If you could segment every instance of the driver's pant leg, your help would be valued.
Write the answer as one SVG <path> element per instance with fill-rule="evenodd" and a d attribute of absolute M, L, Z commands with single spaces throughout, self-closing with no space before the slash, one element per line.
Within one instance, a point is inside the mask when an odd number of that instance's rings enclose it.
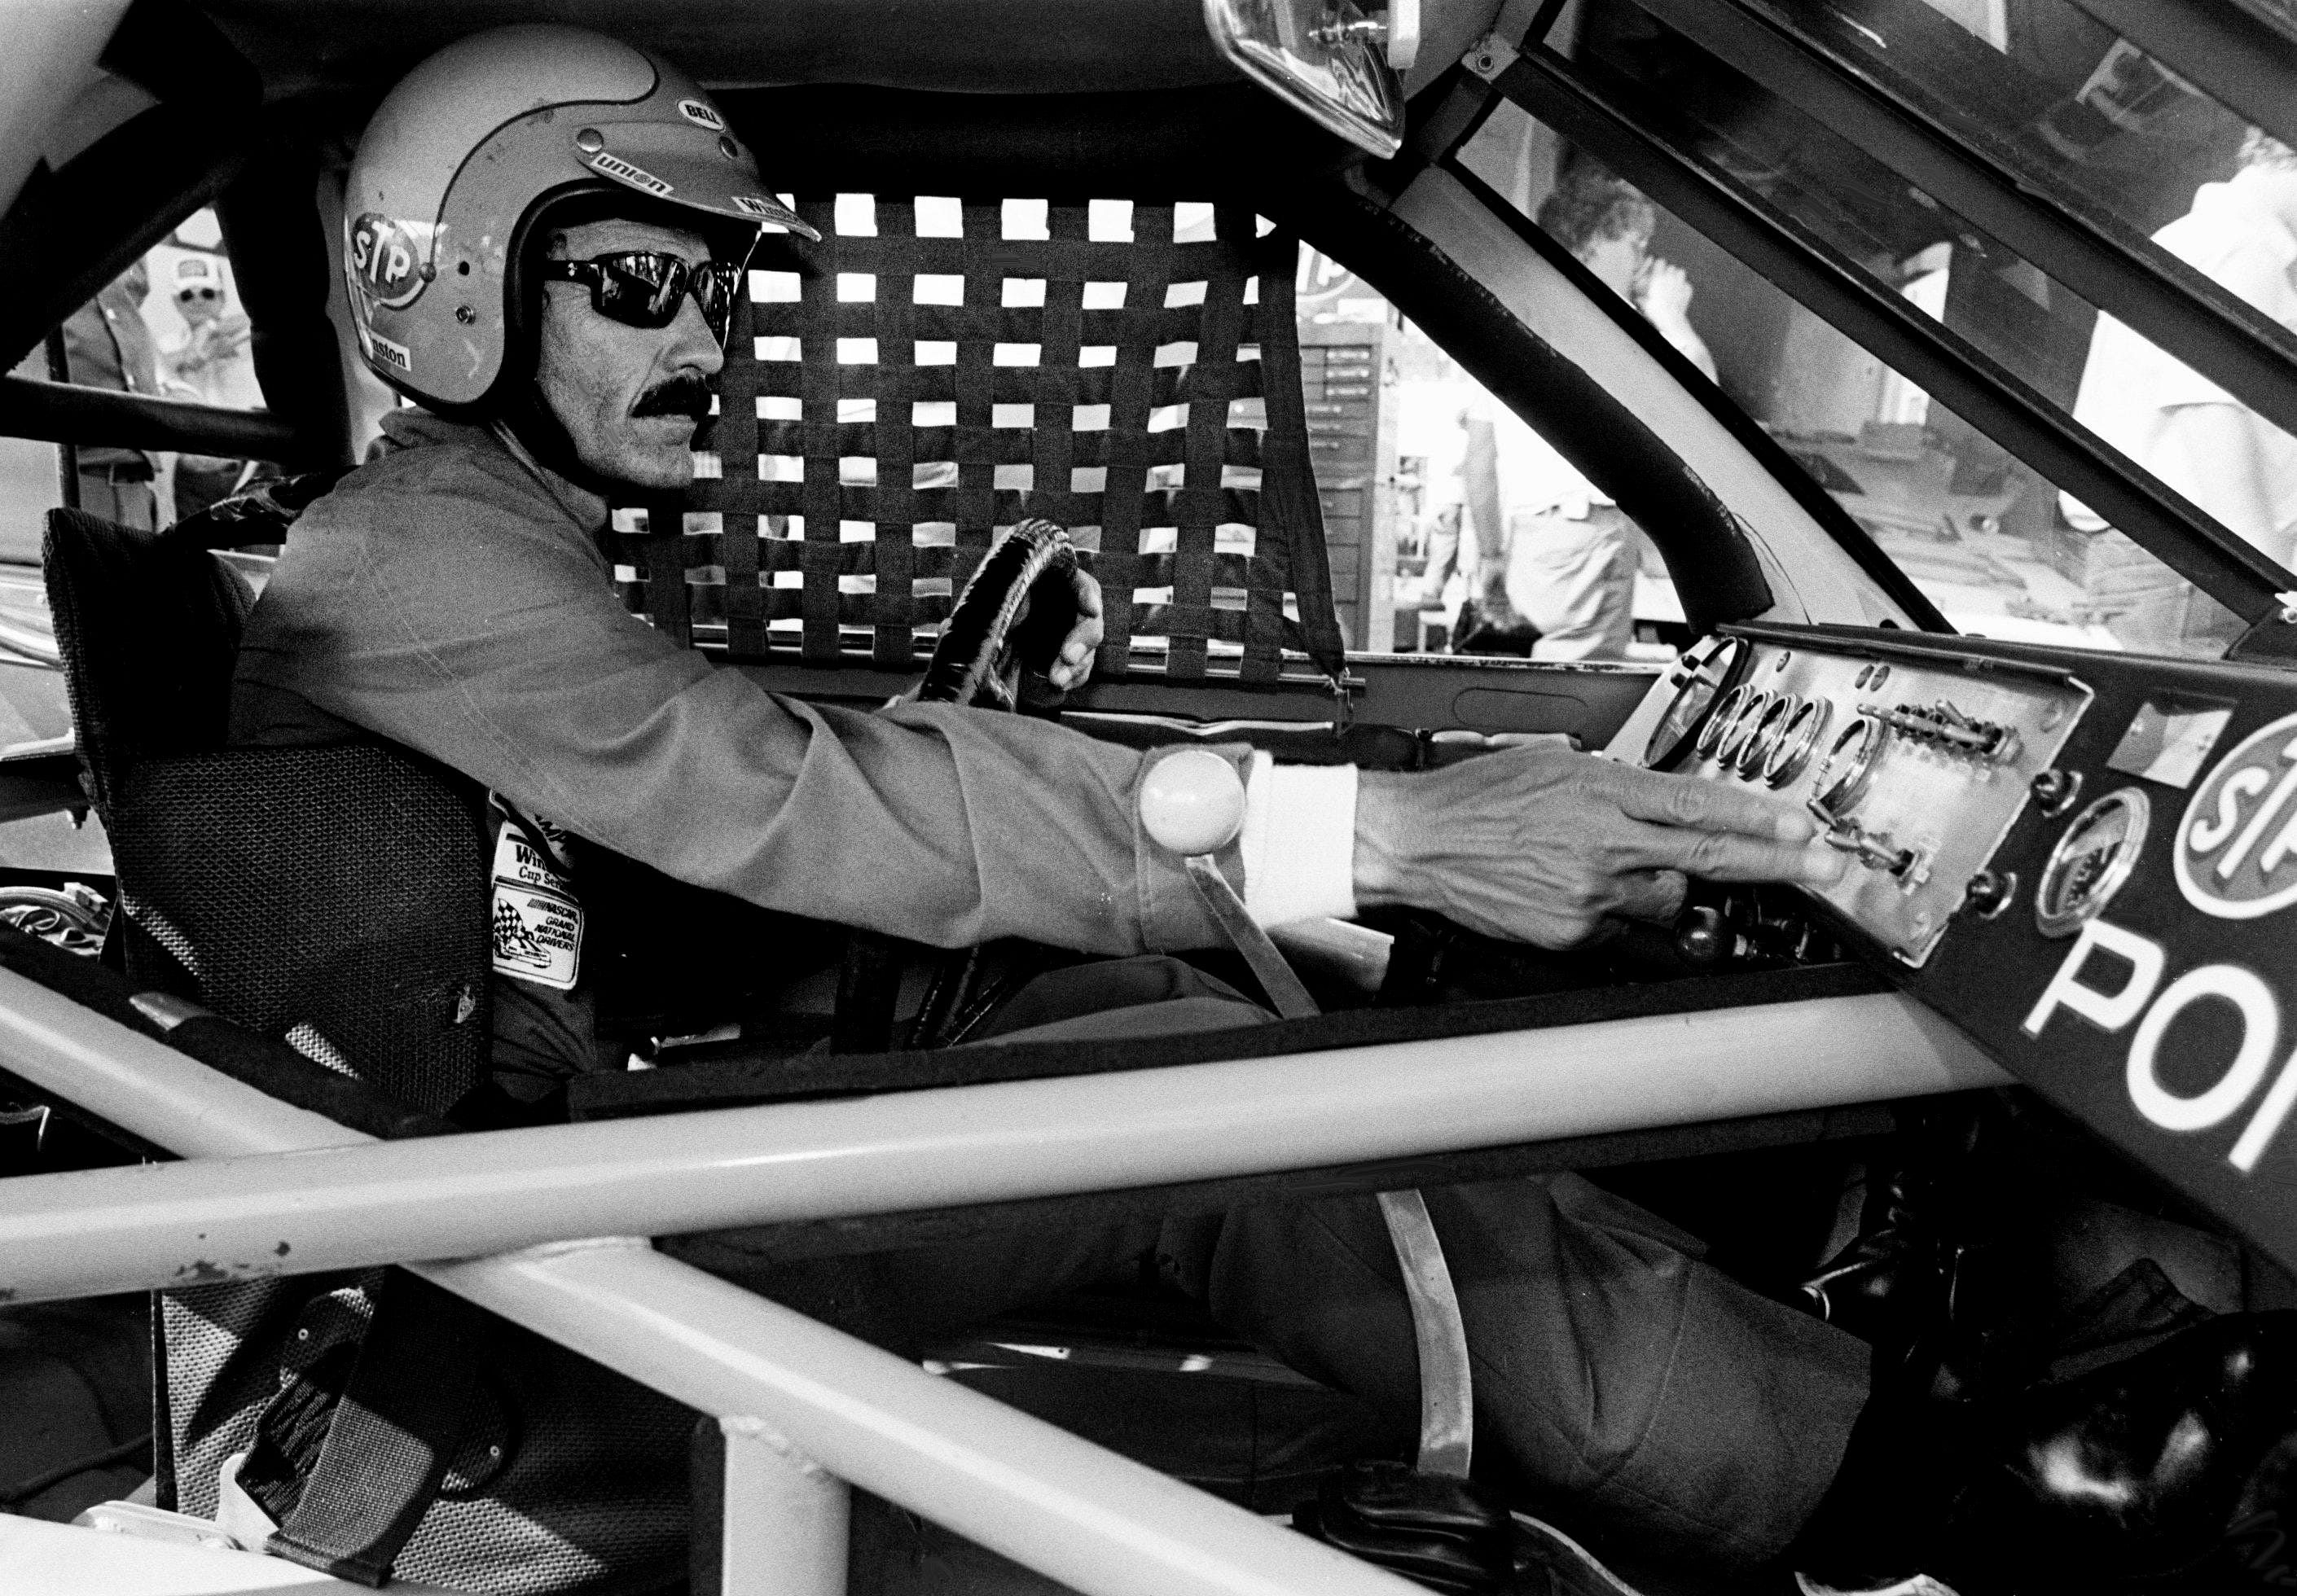
<path fill-rule="evenodd" d="M 1478 1457 L 1511 1465 L 1525 1489 L 1576 1530 L 1641 1552 L 1753 1565 L 1782 1552 L 1830 1484 L 1867 1390 L 1868 1349 L 1852 1337 L 1750 1292 L 1694 1257 L 1696 1240 L 1573 1174 L 1425 1190 L 1461 1301 L 1471 1350 Z M 1359 1198 L 1236 1210 L 1225 1217 L 1199 1263 L 1211 1310 L 1225 1325 L 1302 1371 L 1367 1399 L 1408 1434 L 1417 1428 L 1417 1358 L 1399 1269 L 1376 1202 Z"/>

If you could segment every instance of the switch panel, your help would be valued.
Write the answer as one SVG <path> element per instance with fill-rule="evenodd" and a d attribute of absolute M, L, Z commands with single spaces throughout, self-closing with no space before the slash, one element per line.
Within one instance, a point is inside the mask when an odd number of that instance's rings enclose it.
<path fill-rule="evenodd" d="M 1791 645 L 1758 634 L 1724 633 L 1698 646 L 1667 675 L 1612 746 L 1612 754 L 1713 780 L 1776 793 L 1802 805 L 1851 865 L 1841 881 L 1817 894 L 1910 968 L 1925 964 L 1956 917 L 1997 917 L 2035 889 L 1990 870 L 1993 855 L 2039 785 L 2046 799 L 2065 778 L 2054 763 L 2091 701 L 2090 689 L 2062 670 L 2021 662 L 1976 658 L 1953 662 L 1865 644 L 1836 648 L 1800 638 Z"/>

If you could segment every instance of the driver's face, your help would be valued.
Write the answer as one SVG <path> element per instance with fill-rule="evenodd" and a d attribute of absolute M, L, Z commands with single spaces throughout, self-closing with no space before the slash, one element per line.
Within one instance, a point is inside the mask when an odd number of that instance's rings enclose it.
<path fill-rule="evenodd" d="M 584 284 L 554 282 L 545 284 L 537 378 L 545 402 L 567 433 L 582 465 L 603 478 L 647 489 L 679 489 L 693 481 L 692 440 L 707 405 L 699 386 L 721 370 L 724 357 L 691 294 L 684 296 L 676 319 L 660 330 L 627 326 L 596 312 Z M 711 252 L 699 234 L 641 222 L 610 219 L 566 228 L 548 251 L 553 258 L 580 259 L 632 250 L 678 253 L 693 264 L 707 263 Z"/>

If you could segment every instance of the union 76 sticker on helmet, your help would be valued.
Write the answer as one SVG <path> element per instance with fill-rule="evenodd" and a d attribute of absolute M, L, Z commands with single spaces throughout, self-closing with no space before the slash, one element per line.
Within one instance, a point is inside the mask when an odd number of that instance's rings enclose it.
<path fill-rule="evenodd" d="M 2188 804 L 2173 844 L 2174 872 L 2182 893 L 2194 907 L 2220 918 L 2258 918 L 2297 901 L 2297 714 L 2270 722 L 2234 748 L 2200 786 Z"/>
<path fill-rule="evenodd" d="M 602 150 L 589 157 L 588 164 L 595 169 L 652 193 L 666 197 L 675 192 L 672 185 L 641 168 Z"/>

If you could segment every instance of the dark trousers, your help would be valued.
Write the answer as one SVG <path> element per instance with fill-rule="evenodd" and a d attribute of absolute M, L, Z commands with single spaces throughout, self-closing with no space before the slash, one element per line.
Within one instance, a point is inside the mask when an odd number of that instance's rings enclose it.
<path fill-rule="evenodd" d="M 1578 1532 L 1659 1555 L 1744 1567 L 1784 1550 L 1831 1481 L 1867 1388 L 1865 1344 L 1749 1290 L 1700 1261 L 1698 1240 L 1573 1174 L 1431 1189 L 1426 1195 L 1461 1303 L 1472 1356 L 1479 1459 L 1542 1510 Z M 1368 1197 L 1239 1208 L 1217 1216 L 1074 1227 L 1042 1222 L 930 1249 L 728 1270 L 727 1237 L 715 1238 L 711 1266 L 765 1295 L 892 1345 L 913 1347 L 1033 1300 L 1110 1276 L 1153 1255 L 1160 1271 L 1195 1295 L 1224 1326 L 1299 1370 L 1371 1403 L 1406 1440 L 1418 1427 L 1418 1357 L 1399 1269 L 1376 1202 Z M 1051 1024 L 1060 1035 L 1129 1033 L 1125 1009 Z M 1142 972 L 1098 965 L 1119 996 L 1137 995 Z M 1220 993 L 1172 991 L 1185 1002 L 1217 1006 Z M 1147 1005 L 1134 1011 L 1143 1026 L 1162 1028 Z"/>
<path fill-rule="evenodd" d="M 126 527 L 147 531 L 159 530 L 158 502 L 151 477 L 121 475 L 117 470 L 99 467 L 83 467 L 78 473 L 80 508 L 88 514 Z"/>

